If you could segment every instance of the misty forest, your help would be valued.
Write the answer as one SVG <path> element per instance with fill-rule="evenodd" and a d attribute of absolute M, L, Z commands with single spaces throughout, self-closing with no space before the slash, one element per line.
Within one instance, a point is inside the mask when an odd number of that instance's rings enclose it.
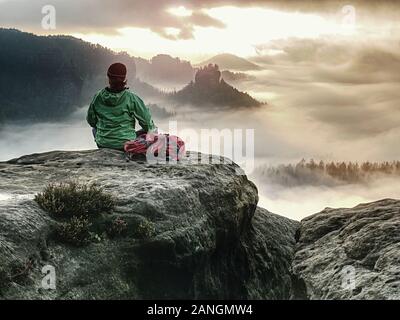
<path fill-rule="evenodd" d="M 304 185 L 318 185 L 357 184 L 366 184 L 380 178 L 400 177 L 400 161 L 387 162 L 365 162 L 361 163 L 355 162 L 330 162 L 326 163 L 323 161 L 316 162 L 312 159 L 308 161 L 302 159 L 299 163 L 295 164 L 281 165 L 274 167 L 269 166 L 257 167 L 256 174 L 261 176 L 267 182 L 274 183 L 289 187 Z"/>
<path fill-rule="evenodd" d="M 114 61 L 120 61 L 126 64 L 129 71 L 129 83 L 134 91 L 143 96 L 169 100 L 182 104 L 187 104 L 238 107 L 258 106 L 260 103 L 245 93 L 240 92 L 221 79 L 221 73 L 216 65 L 207 65 L 197 71 L 188 62 L 165 55 L 161 55 L 154 57 L 149 61 L 140 58 L 136 59 L 125 53 L 117 53 L 98 45 L 94 45 L 71 37 L 63 36 L 42 37 L 13 30 L 1 29 L 0 34 L 0 43 L 2 47 L 0 54 L 0 63 L 2 70 L 0 77 L 2 105 L 0 112 L 0 121 L 21 120 L 30 120 L 34 121 L 63 119 L 84 104 L 88 103 L 96 91 L 105 85 L 104 69 Z M 182 90 L 171 92 L 156 88 L 140 79 L 165 81 L 166 77 L 172 82 L 189 83 Z M 17 78 L 18 82 L 9 80 Z"/>

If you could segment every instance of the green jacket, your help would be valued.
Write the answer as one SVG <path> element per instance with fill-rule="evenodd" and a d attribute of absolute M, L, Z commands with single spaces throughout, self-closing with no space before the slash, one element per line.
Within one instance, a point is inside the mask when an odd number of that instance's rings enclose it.
<path fill-rule="evenodd" d="M 145 105 L 143 101 L 135 94 L 126 89 L 122 92 L 116 93 L 111 92 L 106 89 L 102 89 L 95 96 L 89 107 L 87 115 L 87 121 L 91 127 L 96 128 L 96 133 L 95 140 L 99 147 L 118 149 L 123 149 L 124 143 L 128 141 L 136 139 L 135 126 L 136 118 L 143 130 L 147 132 L 154 130 L 155 128 L 149 109 Z"/>

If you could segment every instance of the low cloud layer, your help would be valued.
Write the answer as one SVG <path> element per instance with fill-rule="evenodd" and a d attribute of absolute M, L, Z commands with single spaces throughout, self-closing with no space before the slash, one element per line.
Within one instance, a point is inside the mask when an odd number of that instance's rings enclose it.
<path fill-rule="evenodd" d="M 265 127 L 275 127 L 275 133 L 290 143 L 296 149 L 303 149 L 305 156 L 324 158 L 330 155 L 336 159 L 380 160 L 400 158 L 398 143 L 400 139 L 400 93 L 398 89 L 400 82 L 400 43 L 393 41 L 371 43 L 359 41 L 350 42 L 345 39 L 289 39 L 271 43 L 263 48 L 266 52 L 272 49 L 281 53 L 274 55 L 260 55 L 252 60 L 262 66 L 265 70 L 255 74 L 257 80 L 248 82 L 240 88 L 249 91 L 256 95 L 265 95 L 270 106 L 265 116 Z"/>

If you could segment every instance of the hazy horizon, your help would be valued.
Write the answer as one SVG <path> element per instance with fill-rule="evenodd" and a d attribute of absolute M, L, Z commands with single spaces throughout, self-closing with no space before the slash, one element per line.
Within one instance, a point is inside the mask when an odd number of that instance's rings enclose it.
<path fill-rule="evenodd" d="M 352 207 L 362 203 L 380 200 L 384 198 L 399 198 L 400 179 L 396 177 L 382 177 L 369 184 L 353 184 L 347 183 L 335 186 L 317 185 L 307 185 L 286 187 L 275 184 L 252 171 L 248 172 L 249 179 L 256 183 L 259 193 L 259 206 L 263 207 L 272 212 L 298 220 L 318 212 L 327 207 Z M 54 122 L 38 123 L 29 125 L 9 124 L 2 128 L 0 143 L 0 162 L 28 154 L 59 150 L 84 150 L 96 148 L 90 129 L 87 125 L 85 119 L 86 107 L 82 107 L 63 122 Z M 303 158 L 321 160 L 313 156 L 315 154 L 304 151 L 301 156 L 290 150 L 285 153 L 286 146 L 281 146 L 277 150 L 273 143 L 263 144 L 256 136 L 255 151 L 256 168 L 263 165 L 275 166 L 281 164 L 296 163 Z M 178 121 L 178 133 L 186 129 L 192 129 L 199 133 L 202 128 L 218 128 L 217 120 L 207 115 L 195 119 L 190 118 L 190 112 L 171 118 Z M 239 120 L 243 118 L 243 112 L 239 112 L 223 123 L 225 127 L 237 128 Z M 156 123 L 162 132 L 168 132 L 169 119 L 156 119 Z M 346 160 L 347 156 L 340 159 L 338 154 L 331 158 L 326 154 L 323 160 Z M 265 149 L 270 149 L 273 145 L 275 149 L 274 154 L 265 154 Z M 185 139 L 187 144 L 187 149 L 195 151 L 205 151 L 191 148 L 190 142 Z M 259 134 L 263 127 L 258 127 L 255 134 Z M 362 161 L 362 159 L 352 158 L 352 161 Z M 240 124 L 244 129 L 247 124 Z"/>

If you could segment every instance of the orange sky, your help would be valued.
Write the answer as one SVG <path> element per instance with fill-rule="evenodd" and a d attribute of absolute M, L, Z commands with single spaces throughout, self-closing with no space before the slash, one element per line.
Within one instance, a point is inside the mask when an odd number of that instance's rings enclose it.
<path fill-rule="evenodd" d="M 356 24 L 352 25 L 344 23 L 344 17 L 338 16 L 330 18 L 308 13 L 293 13 L 256 7 L 250 8 L 242 8 L 230 6 L 210 9 L 205 11 L 210 16 L 224 23 L 224 28 L 210 27 L 194 27 L 193 39 L 168 39 L 146 28 L 130 27 L 118 29 L 118 34 L 110 35 L 99 33 L 73 33 L 71 34 L 88 41 L 98 43 L 117 50 L 127 51 L 132 54 L 149 58 L 160 51 L 164 53 L 187 58 L 193 61 L 198 61 L 215 54 L 227 52 L 242 56 L 251 56 L 256 54 L 256 47 L 272 40 L 291 37 L 304 38 L 313 38 L 330 35 L 340 35 L 355 36 L 357 32 Z M 182 6 L 171 8 L 170 13 L 178 19 L 192 13 L 191 11 Z M 166 31 L 172 35 L 179 32 L 179 29 L 167 28 Z"/>
<path fill-rule="evenodd" d="M 134 55 L 148 58 L 160 53 L 167 53 L 197 62 L 219 53 L 230 53 L 246 57 L 261 53 L 257 49 L 274 40 L 293 38 L 313 39 L 325 37 L 347 37 L 354 40 L 379 38 L 399 35 L 400 4 L 395 1 L 354 0 L 350 2 L 340 0 L 322 1 L 226 0 L 161 0 L 155 1 L 129 0 L 55 0 L 51 1 L 56 11 L 56 30 L 42 30 L 41 23 L 43 6 L 48 4 L 48 0 L 0 0 L 0 17 L 1 25 L 41 34 L 69 34 L 91 42 L 100 44 L 118 51 L 126 51 Z"/>

